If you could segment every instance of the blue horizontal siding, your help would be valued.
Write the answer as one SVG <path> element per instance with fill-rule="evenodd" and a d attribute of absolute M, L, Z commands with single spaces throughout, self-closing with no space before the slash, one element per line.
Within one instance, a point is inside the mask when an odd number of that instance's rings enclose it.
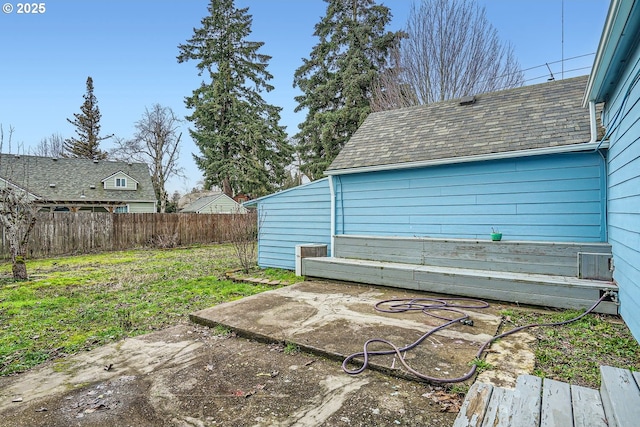
<path fill-rule="evenodd" d="M 330 198 L 328 180 L 323 179 L 260 199 L 257 201 L 261 224 L 258 245 L 258 266 L 263 267 L 271 267 L 295 270 L 295 246 L 302 244 L 315 243 L 330 244 Z"/>
<path fill-rule="evenodd" d="M 439 166 L 435 167 L 345 175 L 336 178 L 336 234 L 367 234 L 488 239 L 492 227 L 498 227 L 506 240 L 528 240 L 597 242 L 605 240 L 603 205 L 605 197 L 604 178 L 605 170 L 602 158 L 597 152 L 564 154 Z"/>
<path fill-rule="evenodd" d="M 636 46 L 635 50 L 625 63 L 628 67 L 620 78 L 611 98 L 606 102 L 603 114 L 603 124 L 610 134 L 608 156 L 608 232 L 609 242 L 612 246 L 613 258 L 615 267 L 613 276 L 619 287 L 620 307 L 621 314 L 636 339 L 640 341 L 640 84 L 636 84 L 626 98 L 625 97 L 635 76 L 640 72 L 640 47 Z"/>

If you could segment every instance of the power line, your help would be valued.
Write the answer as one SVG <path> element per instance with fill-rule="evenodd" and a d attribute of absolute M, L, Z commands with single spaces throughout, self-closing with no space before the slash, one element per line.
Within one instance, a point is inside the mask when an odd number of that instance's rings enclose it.
<path fill-rule="evenodd" d="M 547 64 L 551 65 L 554 64 L 561 63 L 589 56 L 591 56 L 595 55 L 595 52 L 592 53 L 584 54 L 568 58 L 550 62 L 543 63 L 543 64 L 531 67 L 524 69 L 520 70 L 523 72 L 539 68 L 546 67 Z"/>
<path fill-rule="evenodd" d="M 548 78 L 549 74 L 550 73 L 546 73 L 546 74 L 524 80 L 524 82 L 528 82 L 545 78 Z M 566 73 L 568 73 L 576 71 L 587 70 L 591 68 L 591 66 L 587 66 L 587 67 L 576 68 L 563 71 Z"/>
<path fill-rule="evenodd" d="M 568 58 L 545 63 L 510 73 L 508 73 L 478 82 L 479 83 L 484 83 L 491 80 L 495 80 L 505 78 L 513 75 L 519 73 L 523 73 L 523 74 L 527 71 L 534 70 L 540 68 L 546 68 L 550 65 L 567 62 L 573 60 L 595 55 L 595 52 L 591 53 L 583 54 Z M 523 82 L 527 82 L 543 78 L 547 78 L 550 73 L 548 73 L 542 76 L 523 80 Z M 591 66 L 587 67 L 578 68 L 571 70 L 563 70 L 563 74 L 567 72 L 583 70 L 592 68 Z"/>

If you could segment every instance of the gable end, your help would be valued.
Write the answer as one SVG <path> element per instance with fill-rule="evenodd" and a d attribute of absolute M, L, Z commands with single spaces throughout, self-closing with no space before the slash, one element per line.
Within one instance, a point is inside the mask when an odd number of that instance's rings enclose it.
<path fill-rule="evenodd" d="M 122 171 L 119 171 L 115 173 L 102 180 L 103 188 L 107 190 L 132 190 L 134 191 L 138 189 L 138 181 Z"/>

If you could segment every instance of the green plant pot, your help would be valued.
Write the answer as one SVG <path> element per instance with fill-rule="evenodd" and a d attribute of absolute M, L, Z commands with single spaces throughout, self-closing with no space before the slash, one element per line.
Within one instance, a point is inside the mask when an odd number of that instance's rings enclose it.
<path fill-rule="evenodd" d="M 492 233 L 491 236 L 491 240 L 494 241 L 500 241 L 502 238 L 502 233 Z"/>

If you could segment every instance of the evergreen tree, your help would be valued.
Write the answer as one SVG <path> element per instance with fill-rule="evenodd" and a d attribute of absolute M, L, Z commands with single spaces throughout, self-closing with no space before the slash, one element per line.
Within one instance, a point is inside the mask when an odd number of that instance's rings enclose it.
<path fill-rule="evenodd" d="M 84 101 L 81 107 L 81 112 L 74 114 L 74 120 L 67 119 L 68 122 L 75 126 L 77 136 L 64 140 L 64 150 L 69 157 L 96 159 L 105 159 L 108 155 L 99 149 L 100 142 L 113 136 L 100 137 L 100 121 L 101 115 L 97 103 L 97 99 L 93 93 L 94 88 L 92 79 L 89 75 L 86 82 L 86 94 L 83 95 Z"/>
<path fill-rule="evenodd" d="M 185 101 L 187 107 L 194 112 L 186 118 L 194 124 L 190 133 L 201 153 L 194 156 L 197 166 L 204 172 L 205 188 L 220 187 L 229 197 L 241 191 L 256 196 L 267 194 L 278 188 L 285 178 L 285 167 L 290 162 L 292 150 L 286 139 L 284 128 L 279 125 L 281 108 L 268 104 L 260 93 L 274 89 L 268 82 L 273 76 L 266 70 L 271 57 L 258 52 L 264 43 L 245 40 L 251 33 L 252 16 L 248 14 L 248 8 L 236 9 L 233 0 L 211 0 L 208 7 L 209 15 L 201 20 L 202 27 L 194 30 L 193 36 L 184 44 L 179 45 L 178 63 L 195 60 L 200 74 L 208 73 L 211 82 L 204 82 Z"/>
<path fill-rule="evenodd" d="M 351 136 L 371 111 L 370 103 L 373 84 L 386 67 L 389 51 L 405 34 L 401 32 L 385 32 L 385 28 L 392 18 L 388 7 L 376 4 L 374 0 L 324 0 L 328 3 L 326 15 L 315 27 L 314 35 L 319 38 L 319 43 L 313 47 L 310 59 L 303 59 L 303 65 L 296 70 L 294 77 L 294 85 L 300 88 L 303 94 L 295 98 L 298 103 L 295 111 L 307 110 L 307 115 L 296 137 L 300 142 L 303 151 L 304 173 L 312 179 L 319 178 Z"/>

